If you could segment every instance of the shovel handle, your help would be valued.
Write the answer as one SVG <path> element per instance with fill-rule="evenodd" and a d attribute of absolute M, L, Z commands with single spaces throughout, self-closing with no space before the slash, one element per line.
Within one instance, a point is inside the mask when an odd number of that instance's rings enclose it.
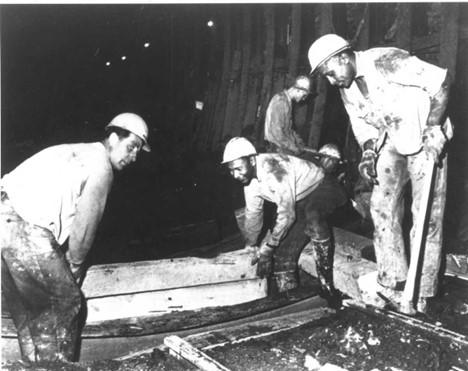
<path fill-rule="evenodd" d="M 425 176 L 419 205 L 419 209 L 415 223 L 415 234 L 413 246 L 413 250 L 411 251 L 410 262 L 404 290 L 402 297 L 402 305 L 407 305 L 408 307 L 412 307 L 416 281 L 416 277 L 424 242 L 423 238 L 426 221 L 428 214 L 428 207 L 434 174 L 434 162 L 431 158 L 427 163 L 425 172 Z"/>

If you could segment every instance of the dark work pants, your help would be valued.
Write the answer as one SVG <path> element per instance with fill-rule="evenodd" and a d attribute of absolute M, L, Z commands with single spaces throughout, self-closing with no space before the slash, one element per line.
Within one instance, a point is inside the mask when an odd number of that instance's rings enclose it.
<path fill-rule="evenodd" d="M 305 198 L 296 203 L 296 220 L 284 239 L 275 251 L 274 260 L 274 272 L 297 271 L 297 266 L 300 254 L 305 246 L 309 241 L 316 242 L 330 241 L 331 235 L 331 231 L 328 221 L 328 217 L 339 207 L 345 204 L 347 200 L 346 194 L 343 188 L 333 176 L 326 176 L 318 187 L 310 194 Z M 333 248 L 329 253 L 333 259 Z"/>
<path fill-rule="evenodd" d="M 77 342 L 78 322 L 78 316 L 81 306 L 81 291 L 73 277 L 63 254 L 50 231 L 26 222 L 18 216 L 7 200 L 2 200 L 0 207 L 0 238 L 2 261 L 2 298 L 8 308 L 18 332 L 18 336 L 23 359 L 29 361 L 74 360 Z"/>

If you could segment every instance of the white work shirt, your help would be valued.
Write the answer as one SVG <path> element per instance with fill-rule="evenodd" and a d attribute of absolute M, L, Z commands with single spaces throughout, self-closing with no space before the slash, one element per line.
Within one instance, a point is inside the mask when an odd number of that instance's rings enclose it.
<path fill-rule="evenodd" d="M 421 149 L 422 143 L 422 132 L 425 127 L 430 110 L 431 98 L 439 91 L 448 71 L 425 62 L 401 49 L 393 48 L 374 48 L 361 52 L 355 52 L 356 58 L 356 78 L 364 77 L 369 92 L 367 100 L 363 95 L 354 80 L 348 89 L 344 88 L 340 89 L 341 96 L 349 116 L 355 137 L 361 146 L 369 139 L 379 139 L 382 144 L 386 134 L 399 153 L 406 155 L 417 153 Z"/>
<path fill-rule="evenodd" d="M 318 187 L 324 177 L 323 169 L 315 164 L 293 156 L 278 154 L 258 154 L 256 158 L 257 177 L 253 179 L 250 184 L 244 187 L 245 200 L 246 204 L 245 213 L 245 227 L 247 244 L 254 245 L 261 231 L 263 223 L 263 205 L 265 200 L 275 203 L 277 207 L 277 219 L 268 242 L 273 246 L 277 246 L 295 220 L 295 208 L 296 202 L 301 200 Z"/>
<path fill-rule="evenodd" d="M 76 249 L 83 249 L 85 255 L 94 237 L 97 225 L 102 216 L 107 196 L 113 180 L 113 171 L 103 144 L 99 142 L 93 143 L 65 144 L 50 147 L 43 150 L 26 160 L 11 172 L 4 176 L 1 183 L 2 189 L 6 192 L 15 211 L 26 221 L 44 228 L 52 232 L 59 244 L 63 244 L 69 236 L 74 222 L 74 233 L 78 236 Z M 74 221 L 78 209 L 80 213 L 80 220 Z M 84 193 L 86 200 L 77 208 Z"/>

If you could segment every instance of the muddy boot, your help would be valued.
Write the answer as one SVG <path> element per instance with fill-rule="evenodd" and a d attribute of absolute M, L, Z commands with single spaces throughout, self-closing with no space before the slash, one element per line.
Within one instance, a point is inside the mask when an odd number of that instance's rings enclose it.
<path fill-rule="evenodd" d="M 339 308 L 341 305 L 341 295 L 335 288 L 333 282 L 333 247 L 330 238 L 322 240 L 315 240 L 311 239 L 311 241 L 315 257 L 317 274 L 320 282 L 321 290 L 321 294 L 327 301 L 330 306 L 334 308 Z"/>
<path fill-rule="evenodd" d="M 282 272 L 274 272 L 273 275 L 273 280 L 276 290 L 276 292 L 284 292 L 295 288 L 298 287 L 298 281 L 296 271 L 284 271 Z"/>

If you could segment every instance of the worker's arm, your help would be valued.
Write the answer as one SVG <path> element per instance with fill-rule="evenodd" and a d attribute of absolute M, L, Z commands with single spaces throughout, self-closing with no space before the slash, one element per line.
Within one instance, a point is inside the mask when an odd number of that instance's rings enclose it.
<path fill-rule="evenodd" d="M 112 185 L 113 177 L 112 170 L 106 167 L 97 168 L 95 169 L 88 178 L 78 202 L 75 217 L 72 225 L 69 239 L 68 250 L 66 254 L 67 259 L 70 264 L 73 273 L 78 272 L 94 240 L 98 226 L 103 214 L 108 194 Z"/>
<path fill-rule="evenodd" d="M 246 205 L 245 210 L 245 220 L 244 224 L 246 244 L 248 246 L 255 246 L 263 226 L 263 208 L 264 200 L 260 196 L 258 189 L 258 183 L 256 180 L 252 180 L 252 183 L 248 186 L 244 187 L 244 192 Z"/>
<path fill-rule="evenodd" d="M 278 186 L 275 190 L 275 202 L 277 205 L 277 218 L 271 234 L 267 242 L 269 246 L 274 248 L 278 246 L 296 219 L 295 206 L 296 201 L 295 198 L 295 192 L 292 185 L 288 184 L 285 177 L 282 182 L 278 182 Z"/>

